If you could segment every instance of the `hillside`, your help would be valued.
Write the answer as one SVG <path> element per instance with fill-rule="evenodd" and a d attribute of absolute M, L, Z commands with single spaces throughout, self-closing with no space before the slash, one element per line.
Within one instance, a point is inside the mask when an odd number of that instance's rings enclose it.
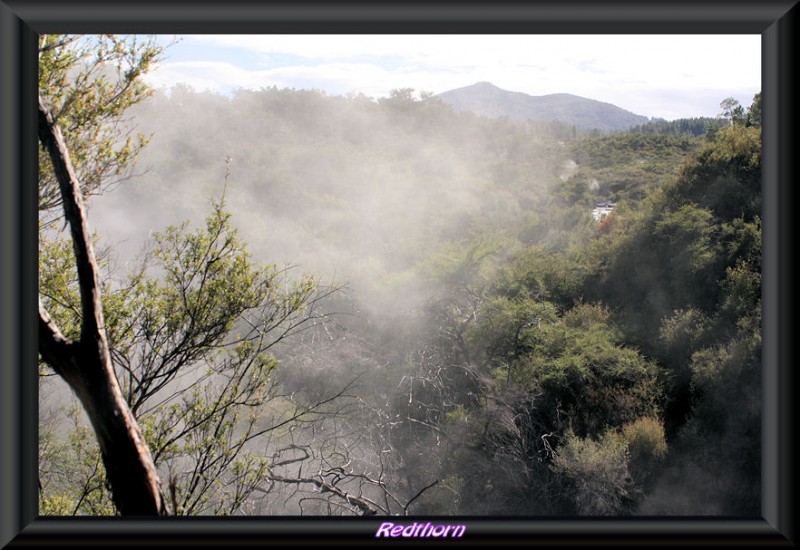
<path fill-rule="evenodd" d="M 507 117 L 512 120 L 523 120 L 530 119 L 540 121 L 555 120 L 568 125 L 572 125 L 581 130 L 599 129 L 604 132 L 624 131 L 633 126 L 648 123 L 648 118 L 625 110 L 610 104 L 569 94 L 552 94 L 541 96 L 533 96 L 519 92 L 514 92 L 501 89 L 487 82 L 481 82 L 473 85 L 444 92 L 437 96 L 458 112 L 467 111 L 492 118 Z"/>
<path fill-rule="evenodd" d="M 126 112 L 151 141 L 137 158 L 136 177 L 89 201 L 91 227 L 96 233 L 109 339 L 119 379 L 136 407 L 146 440 L 155 448 L 155 467 L 172 485 L 172 508 L 181 514 L 514 516 L 755 515 L 760 504 L 761 204 L 759 102 L 744 119 L 701 135 L 667 125 L 592 137 L 562 135 L 562 123 L 525 123 L 455 111 L 439 98 L 401 88 L 386 98 L 328 96 L 321 91 L 268 88 L 221 96 L 180 86 L 156 93 Z M 101 456 L 85 451 L 92 433 L 47 401 L 46 386 L 40 416 L 41 515 L 114 513 L 113 503 L 98 472 Z M 61 327 L 78 327 L 81 308 L 69 239 L 41 232 L 39 261 L 41 302 Z M 150 391 L 153 370 L 176 364 L 174 384 Z M 592 213 L 599 203 L 614 203 L 599 221 Z"/>

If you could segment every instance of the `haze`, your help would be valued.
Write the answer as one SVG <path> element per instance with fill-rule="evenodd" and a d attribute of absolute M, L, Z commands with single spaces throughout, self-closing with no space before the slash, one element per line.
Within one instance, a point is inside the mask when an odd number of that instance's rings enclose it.
<path fill-rule="evenodd" d="M 349 35 L 290 35 L 284 36 L 196 35 L 183 37 L 168 50 L 169 58 L 148 77 L 152 85 L 169 87 L 182 81 L 199 90 L 229 92 L 237 88 L 256 89 L 269 86 L 322 90 L 334 96 L 352 92 L 383 98 L 393 89 L 407 87 L 439 93 L 486 80 L 501 88 L 536 95 L 568 93 L 614 104 L 639 115 L 669 119 L 718 115 L 720 97 L 734 97 L 746 105 L 760 88 L 760 35 Z M 169 43 L 173 37 L 162 37 L 162 43 Z"/>
<path fill-rule="evenodd" d="M 758 509 L 760 215 L 760 48 L 758 36 L 297 36 L 185 36 L 166 49 L 166 58 L 147 78 L 156 92 L 125 113 L 128 123 L 151 138 L 128 180 L 89 200 L 89 223 L 102 249 L 109 248 L 117 283 L 140 262 L 142 251 L 168 226 L 202 227 L 214 200 L 221 200 L 255 264 L 285 266 L 290 280 L 313 274 L 321 289 L 337 288 L 314 305 L 325 315 L 268 350 L 276 355 L 274 416 L 256 419 L 268 426 L 288 403 L 318 402 L 347 385 L 334 414 L 275 433 L 251 446 L 279 472 L 344 480 L 339 487 L 384 503 L 386 513 L 493 515 L 752 514 Z M 555 120 L 518 120 L 456 111 L 437 94 L 481 82 L 471 92 L 505 98 L 497 89 L 534 95 L 569 94 L 600 101 L 655 120 L 639 119 L 628 128 L 601 129 Z M 235 514 L 359 514 L 346 500 L 333 504 L 316 489 L 274 488 L 264 479 L 255 498 Z M 553 104 L 568 113 L 574 102 L 570 95 Z M 601 110 L 619 124 L 621 109 Z M 198 361 L 196 373 L 214 371 Z"/>

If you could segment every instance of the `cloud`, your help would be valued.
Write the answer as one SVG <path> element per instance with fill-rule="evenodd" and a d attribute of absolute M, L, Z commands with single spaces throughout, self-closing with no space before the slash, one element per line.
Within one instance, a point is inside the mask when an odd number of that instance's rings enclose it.
<path fill-rule="evenodd" d="M 320 89 L 332 94 L 360 92 L 373 97 L 386 97 L 393 88 L 409 87 L 436 93 L 486 80 L 502 88 L 531 94 L 570 93 L 613 103 L 642 115 L 670 118 L 682 116 L 715 116 L 722 98 L 742 96 L 746 105 L 760 86 L 760 39 L 759 35 L 665 35 L 617 36 L 581 35 L 251 35 L 190 35 L 166 52 L 181 60 L 164 62 L 151 76 L 152 84 L 169 86 L 182 81 L 196 88 L 223 91 L 238 87 L 257 89 L 266 86 Z M 203 60 L 211 48 L 215 62 Z"/>

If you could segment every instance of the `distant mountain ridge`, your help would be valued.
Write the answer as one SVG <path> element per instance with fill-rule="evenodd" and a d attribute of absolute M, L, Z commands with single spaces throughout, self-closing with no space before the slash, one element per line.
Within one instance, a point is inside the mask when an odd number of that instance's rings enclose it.
<path fill-rule="evenodd" d="M 555 120 L 582 130 L 598 129 L 604 132 L 623 131 L 633 126 L 647 123 L 650 119 L 644 116 L 638 115 L 611 104 L 564 93 L 535 96 L 501 89 L 488 82 L 480 82 L 473 85 L 443 92 L 437 96 L 458 112 L 466 111 L 493 118 L 506 117 L 513 120 L 523 120 L 530 119 L 540 121 Z"/>

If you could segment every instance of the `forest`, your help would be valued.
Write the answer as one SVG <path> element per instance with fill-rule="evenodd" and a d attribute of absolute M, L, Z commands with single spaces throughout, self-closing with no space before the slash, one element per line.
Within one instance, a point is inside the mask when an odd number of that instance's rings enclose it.
<path fill-rule="evenodd" d="M 655 121 L 616 133 L 585 132 L 557 122 L 517 121 L 456 112 L 433 94 L 404 87 L 380 98 L 271 87 L 220 95 L 189 88 L 148 89 L 142 77 L 165 53 L 142 37 L 41 35 L 39 45 L 39 315 L 40 337 L 39 509 L 42 516 L 121 515 L 509 516 L 758 515 L 761 503 L 761 95 L 746 108 L 722 97 L 720 118 Z M 111 426 L 100 412 L 112 408 L 125 426 Z M 601 217 L 592 214 L 600 203 L 612 206 Z"/>

